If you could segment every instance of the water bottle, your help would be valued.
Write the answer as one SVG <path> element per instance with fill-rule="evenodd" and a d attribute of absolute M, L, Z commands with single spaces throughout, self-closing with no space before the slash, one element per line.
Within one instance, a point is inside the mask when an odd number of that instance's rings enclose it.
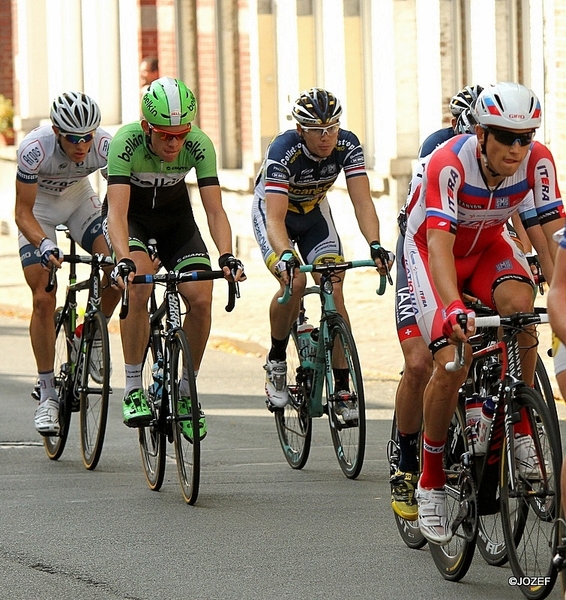
<path fill-rule="evenodd" d="M 496 404 L 492 396 L 487 396 L 484 400 L 478 425 L 477 441 L 475 449 L 476 454 L 486 454 L 488 438 L 491 425 L 495 412 Z"/>
<path fill-rule="evenodd" d="M 299 354 L 302 362 L 308 359 L 309 350 L 311 333 L 313 330 L 313 326 L 305 321 L 302 323 L 297 325 L 297 334 L 299 350 Z"/>
<path fill-rule="evenodd" d="M 150 388 L 150 393 L 153 397 L 154 401 L 158 406 L 161 401 L 163 386 L 163 370 L 159 362 L 155 362 L 152 367 L 152 374 L 154 382 Z"/>
<path fill-rule="evenodd" d="M 465 406 L 466 416 L 466 427 L 469 428 L 469 438 L 472 443 L 476 443 L 477 439 L 477 424 L 480 418 L 482 409 L 482 399 L 478 394 L 474 393 L 471 397 L 466 398 Z"/>
<path fill-rule="evenodd" d="M 76 327 L 73 338 L 73 342 L 71 352 L 71 358 L 72 362 L 77 362 L 78 353 L 80 348 L 81 340 L 83 329 L 83 322 Z"/>

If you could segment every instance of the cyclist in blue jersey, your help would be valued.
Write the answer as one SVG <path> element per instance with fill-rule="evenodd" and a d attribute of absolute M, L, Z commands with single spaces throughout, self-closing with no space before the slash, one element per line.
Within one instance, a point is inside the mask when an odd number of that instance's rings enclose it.
<path fill-rule="evenodd" d="M 343 260 L 342 245 L 332 217 L 327 193 L 343 169 L 347 188 L 361 232 L 370 246 L 370 254 L 380 272 L 385 273 L 385 264 L 391 264 L 389 254 L 380 244 L 379 222 L 371 195 L 362 147 L 356 135 L 340 127 L 341 103 L 331 92 L 320 88 L 312 88 L 301 93 L 291 110 L 298 126 L 276 136 L 270 144 L 256 181 L 252 213 L 254 233 L 267 267 L 278 281 L 280 287 L 270 303 L 271 347 L 265 364 L 267 405 L 270 410 L 283 407 L 289 402 L 286 386 L 286 350 L 292 325 L 298 316 L 301 296 L 306 284 L 306 276 L 296 269 L 300 264 L 299 254 L 305 262 L 312 264 L 326 260 Z M 357 419 L 357 412 L 347 401 L 349 388 L 348 369 L 335 368 L 336 400 L 344 420 Z M 334 296 L 339 313 L 348 321 L 342 290 L 343 278 L 343 274 L 336 279 Z M 288 304 L 281 305 L 277 301 L 290 277 L 294 278 L 294 292 Z"/>

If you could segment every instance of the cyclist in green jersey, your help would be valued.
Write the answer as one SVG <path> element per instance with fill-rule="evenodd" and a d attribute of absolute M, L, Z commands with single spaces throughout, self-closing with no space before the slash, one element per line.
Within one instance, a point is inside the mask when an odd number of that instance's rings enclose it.
<path fill-rule="evenodd" d="M 192 123 L 196 115 L 197 103 L 193 93 L 180 80 L 163 77 L 152 83 L 142 98 L 142 120 L 121 127 L 110 146 L 108 161 L 107 218 L 104 224 L 106 233 L 115 255 L 117 263 L 112 275 L 113 284 L 123 289 L 125 280 L 139 274 L 154 273 L 154 266 L 147 247 L 151 237 L 156 240 L 160 260 L 167 270 L 181 271 L 211 270 L 210 257 L 194 218 L 185 178 L 190 169 L 195 168 L 200 195 L 207 217 L 210 233 L 220 255 L 219 264 L 228 279 L 245 280 L 243 264 L 233 256 L 231 227 L 222 204 L 221 191 L 217 174 L 215 149 L 209 137 Z M 124 423 L 131 427 L 146 426 L 152 416 L 142 387 L 141 366 L 149 334 L 147 303 L 151 290 L 151 285 L 136 285 L 130 287 L 130 302 L 128 317 L 120 322 L 126 381 L 123 408 Z M 211 321 L 212 281 L 183 282 L 178 287 L 188 308 L 183 325 L 188 337 L 196 375 L 198 371 L 210 331 Z M 201 438 L 206 432 L 205 415 L 201 412 L 200 427 Z M 192 436 L 192 424 L 187 421 L 188 434 Z M 187 395 L 189 381 L 184 377 Z"/>

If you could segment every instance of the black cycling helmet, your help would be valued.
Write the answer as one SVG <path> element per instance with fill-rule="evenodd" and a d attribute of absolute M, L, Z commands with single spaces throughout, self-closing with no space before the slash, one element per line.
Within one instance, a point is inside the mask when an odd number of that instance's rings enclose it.
<path fill-rule="evenodd" d="M 467 110 L 469 111 L 473 106 L 478 97 L 483 90 L 482 86 L 476 85 L 472 86 L 466 86 L 451 98 L 449 105 L 452 115 L 457 118 L 462 113 Z"/>
<path fill-rule="evenodd" d="M 311 88 L 302 92 L 294 104 L 292 114 L 299 124 L 307 126 L 325 125 L 329 125 L 337 123 L 342 113 L 340 101 L 329 91 L 319 88 Z"/>

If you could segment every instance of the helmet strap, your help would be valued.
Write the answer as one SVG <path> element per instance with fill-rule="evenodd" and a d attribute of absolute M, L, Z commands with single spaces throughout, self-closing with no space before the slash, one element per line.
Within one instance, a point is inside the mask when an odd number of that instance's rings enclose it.
<path fill-rule="evenodd" d="M 490 166 L 488 158 L 486 149 L 487 137 L 489 134 L 487 130 L 485 130 L 483 142 L 480 144 L 481 156 L 484 167 L 486 168 L 493 177 L 500 177 L 500 174 L 497 172 Z"/>

